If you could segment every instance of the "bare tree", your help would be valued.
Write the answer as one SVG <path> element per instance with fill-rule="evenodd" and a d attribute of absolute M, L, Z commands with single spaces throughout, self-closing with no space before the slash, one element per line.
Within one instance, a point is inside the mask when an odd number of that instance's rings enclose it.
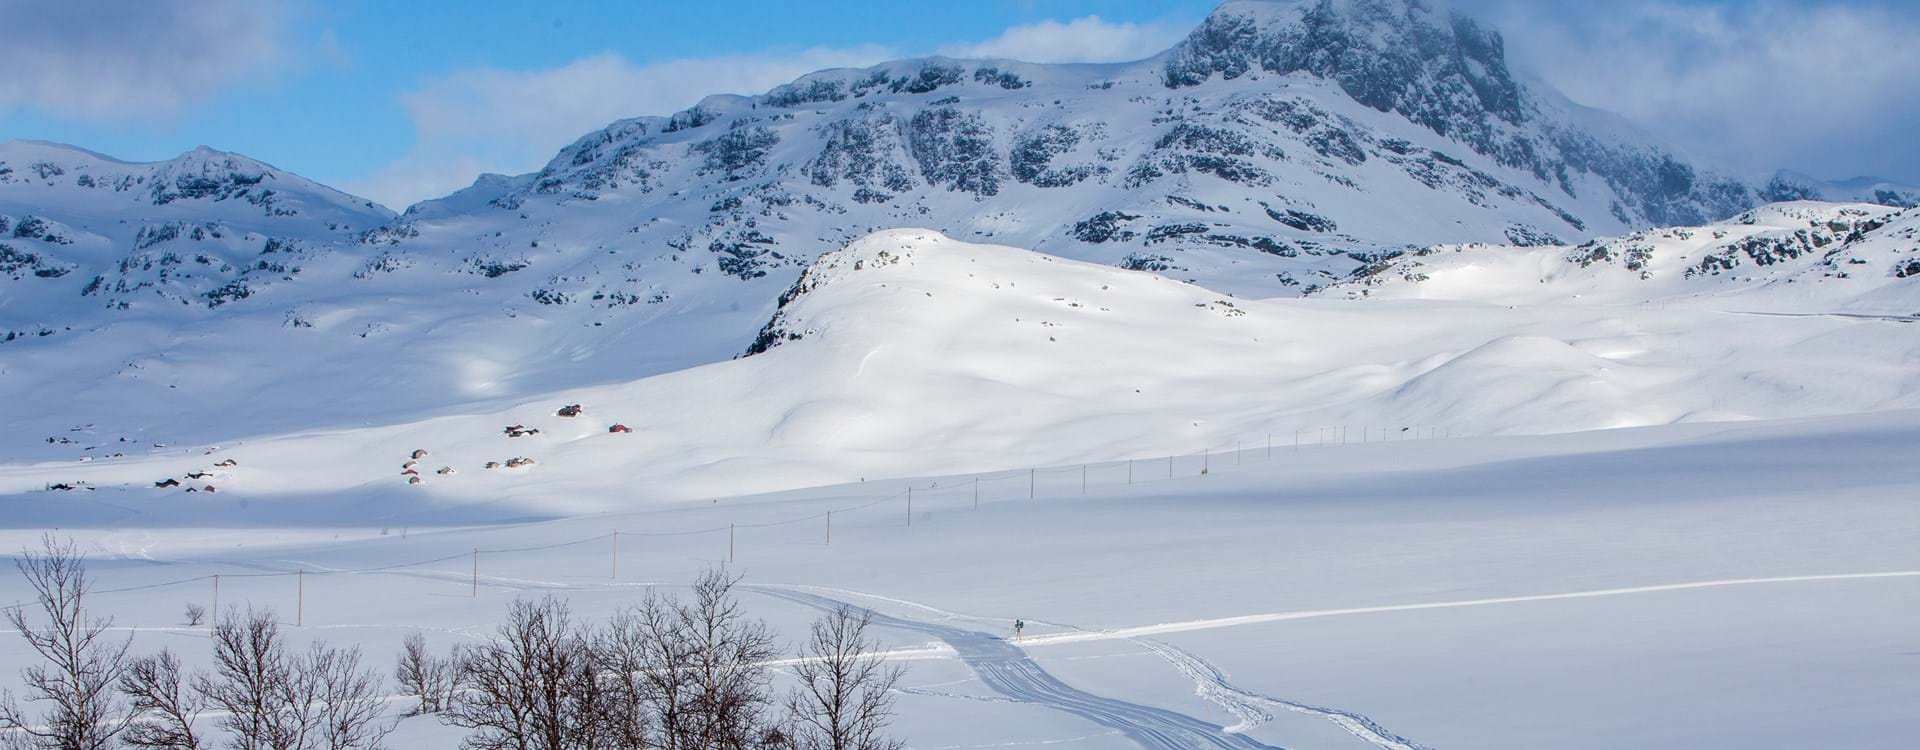
<path fill-rule="evenodd" d="M 212 629 L 214 673 L 194 675 L 193 688 L 207 699 L 208 704 L 224 713 L 218 724 L 232 736 L 239 750 L 294 750 L 304 738 L 292 709 L 288 685 L 295 679 L 282 635 L 271 611 L 249 611 L 243 616 L 236 612 L 222 617 Z"/>
<path fill-rule="evenodd" d="M 771 726 L 766 717 L 766 708 L 773 702 L 768 663 L 778 655 L 773 635 L 764 622 L 748 619 L 732 591 L 739 579 L 721 568 L 703 572 L 693 585 L 692 600 L 680 608 L 679 619 L 688 648 L 687 667 L 691 678 L 690 703 L 683 711 L 675 746 L 684 750 L 741 750 L 762 745 Z"/>
<path fill-rule="evenodd" d="M 414 714 L 435 714 L 444 710 L 452 699 L 457 683 L 456 666 L 452 659 L 435 655 L 430 651 L 422 634 L 415 632 L 408 635 L 404 641 L 402 652 L 397 659 L 394 676 L 404 689 L 418 696 L 419 704 Z"/>
<path fill-rule="evenodd" d="M 588 635 L 574 622 L 567 604 L 550 596 L 537 602 L 515 601 L 494 642 L 464 649 L 459 656 L 460 689 L 442 720 L 475 731 L 466 737 L 462 746 L 471 750 L 563 750 L 610 747 L 602 710 L 607 699 L 596 672 Z"/>
<path fill-rule="evenodd" d="M 202 750 L 206 746 L 193 730 L 193 724 L 205 707 L 205 698 L 189 687 L 177 659 L 171 651 L 163 650 L 156 655 L 135 658 L 120 679 L 119 689 L 130 700 L 135 720 L 129 725 L 122 738 L 127 746 L 159 750 Z"/>
<path fill-rule="evenodd" d="M 380 677 L 362 667 L 359 649 L 338 649 L 316 641 L 303 656 L 291 653 L 272 611 L 249 611 L 246 615 L 230 614 L 214 626 L 214 672 L 195 675 L 191 683 L 208 705 L 225 713 L 219 722 L 241 750 L 377 750 L 390 728 L 378 724 L 382 702 Z"/>
<path fill-rule="evenodd" d="M 206 614 L 205 608 L 196 603 L 188 603 L 184 609 L 184 618 L 188 626 L 198 626 L 204 622 Z"/>
<path fill-rule="evenodd" d="M 375 672 L 361 667 L 361 653 L 358 648 L 339 649 L 317 641 L 296 667 L 297 677 L 290 682 L 293 691 L 289 701 L 295 711 L 306 714 L 306 747 L 315 750 L 378 750 L 392 726 L 381 726 L 378 720 L 382 710 L 381 679 Z"/>
<path fill-rule="evenodd" d="M 45 663 L 26 667 L 21 671 L 28 702 L 51 704 L 39 717 L 29 717 L 11 693 L 0 694 L 0 732 L 5 732 L 11 744 L 67 750 L 107 750 L 131 719 L 115 688 L 125 670 L 131 637 L 116 640 L 107 635 L 113 620 L 88 616 L 82 603 L 91 586 L 81 554 L 71 541 L 61 542 L 48 535 L 42 537 L 42 552 L 23 550 L 15 565 L 34 591 L 37 607 L 46 622 L 40 623 L 29 617 L 30 605 L 6 609 L 6 619 Z"/>
<path fill-rule="evenodd" d="M 800 685 L 787 698 L 789 729 L 787 741 L 797 750 L 901 750 L 905 743 L 883 735 L 894 709 L 892 692 L 902 672 L 898 667 L 887 667 L 867 632 L 873 614 L 868 610 L 853 611 L 843 606 L 814 624 L 793 671 Z"/>
<path fill-rule="evenodd" d="M 607 684 L 606 718 L 608 732 L 617 748 L 671 748 L 671 733 L 663 730 L 676 722 L 685 679 L 678 639 L 672 637 L 678 614 L 663 600 L 651 593 L 641 606 L 618 610 L 609 620 L 607 628 L 594 636 L 593 650 L 597 670 L 604 675 Z"/>

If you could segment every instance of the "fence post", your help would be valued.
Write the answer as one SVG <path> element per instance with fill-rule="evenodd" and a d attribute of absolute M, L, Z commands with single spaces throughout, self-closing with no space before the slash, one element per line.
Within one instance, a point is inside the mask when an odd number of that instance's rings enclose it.
<path fill-rule="evenodd" d="M 1203 468 L 1202 475 L 1210 473 L 1210 448 L 1203 448 Z"/>
<path fill-rule="evenodd" d="M 1269 432 L 1266 437 L 1266 456 L 1269 460 L 1272 456 L 1272 434 Z"/>
<path fill-rule="evenodd" d="M 907 488 L 906 502 L 907 518 L 907 526 L 911 528 L 913 519 L 913 488 L 909 485 Z"/>
<path fill-rule="evenodd" d="M 213 618 L 210 622 L 210 627 L 218 623 L 220 615 L 219 608 L 219 575 L 215 573 L 212 577 L 212 596 Z"/>
<path fill-rule="evenodd" d="M 611 542 L 610 545 L 611 549 L 610 560 L 610 580 L 617 580 L 618 576 L 618 541 L 620 532 L 616 531 L 609 534 Z"/>
<path fill-rule="evenodd" d="M 478 559 L 479 550 L 476 546 L 473 551 L 472 556 L 472 598 L 477 598 L 477 593 L 478 587 L 477 583 Z"/>
<path fill-rule="evenodd" d="M 1030 488 L 1029 499 L 1032 500 L 1035 496 L 1035 477 L 1036 469 L 1030 468 Z"/>
<path fill-rule="evenodd" d="M 729 549 L 727 559 L 727 564 L 732 564 L 735 560 L 735 524 L 729 524 Z"/>
<path fill-rule="evenodd" d="M 979 506 L 979 485 L 980 477 L 976 475 L 973 479 L 973 507 L 977 510 Z"/>
<path fill-rule="evenodd" d="M 1082 486 L 1081 490 L 1083 495 L 1086 494 L 1087 486 L 1087 465 L 1083 463 L 1082 470 Z"/>
<path fill-rule="evenodd" d="M 1244 450 L 1242 440 L 1236 438 L 1235 464 L 1239 466 L 1242 462 L 1242 457 Z"/>
<path fill-rule="evenodd" d="M 296 570 L 296 627 L 302 627 L 304 618 L 304 569 Z"/>
<path fill-rule="evenodd" d="M 1171 454 L 1168 458 L 1168 478 L 1171 479 L 1174 477 L 1174 458 Z"/>
<path fill-rule="evenodd" d="M 826 520 L 825 539 L 826 545 L 830 546 L 831 542 L 831 531 L 832 511 L 826 511 Z"/>
<path fill-rule="evenodd" d="M 1128 483 L 1130 486 L 1133 482 L 1134 459 L 1128 459 L 1127 467 L 1128 467 Z"/>

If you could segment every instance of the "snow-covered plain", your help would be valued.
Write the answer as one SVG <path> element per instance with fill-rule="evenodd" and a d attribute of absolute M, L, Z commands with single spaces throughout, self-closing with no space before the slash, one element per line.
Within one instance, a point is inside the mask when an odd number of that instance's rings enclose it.
<path fill-rule="evenodd" d="M 463 528 L 208 529 L 151 515 L 111 528 L 62 528 L 89 548 L 102 591 L 93 602 L 136 631 L 136 647 L 204 652 L 204 631 L 177 622 L 184 602 L 209 603 L 216 572 L 221 606 L 273 606 L 303 636 L 360 644 L 381 657 L 417 628 L 442 645 L 483 636 L 510 598 L 555 591 L 592 617 L 634 601 L 648 584 L 675 585 L 731 556 L 754 611 L 795 639 L 818 597 L 874 607 L 892 619 L 882 636 L 909 670 L 897 729 L 917 747 L 1060 744 L 1072 747 L 1750 747 L 1785 746 L 1906 747 L 1919 727 L 1912 622 L 1920 613 L 1919 485 L 1920 411 L 1732 424 L 1689 424 L 1557 435 L 1437 439 L 1248 451 L 1174 462 L 1109 463 L 1080 469 L 990 474 L 977 487 L 970 475 L 889 480 L 519 524 Z M 399 747 L 453 747 L 455 731 L 412 717 L 394 735 Z M 966 661 L 983 653 L 1030 660 L 1039 674 Z M 1014 617 L 1031 624 L 1022 642 L 1010 645 L 978 634 L 1006 637 Z M 0 670 L 22 662 L 20 645 L 0 641 Z M 16 524 L 0 543 L 26 543 L 40 530 Z M 1174 726 L 1173 745 L 1137 735 Z M 19 597 L 20 583 L 7 579 L 0 595 Z"/>

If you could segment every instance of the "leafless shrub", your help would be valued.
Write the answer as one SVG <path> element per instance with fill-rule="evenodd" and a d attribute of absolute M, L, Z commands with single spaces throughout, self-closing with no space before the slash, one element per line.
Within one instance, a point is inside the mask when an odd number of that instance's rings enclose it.
<path fill-rule="evenodd" d="M 291 664 L 281 632 L 270 611 L 250 611 L 243 616 L 237 612 L 223 617 L 213 626 L 214 665 L 212 674 L 196 674 L 193 679 L 194 688 L 212 707 L 224 712 L 217 724 L 231 735 L 236 745 L 243 748 L 271 748 L 277 750 L 293 749 L 301 738 L 288 697 L 287 687 L 292 681 Z"/>
<path fill-rule="evenodd" d="M 597 675 L 587 634 L 574 622 L 567 604 L 550 596 L 537 602 L 515 601 L 493 642 L 461 650 L 459 657 L 460 690 L 442 717 L 448 723 L 474 730 L 462 743 L 470 750 L 562 750 L 609 747 L 603 709 L 606 698 Z"/>
<path fill-rule="evenodd" d="M 8 744 L 23 747 L 47 747 L 65 750 L 108 750 L 131 719 L 115 687 L 126 670 L 130 638 L 114 639 L 107 635 L 112 619 L 89 617 L 82 602 L 91 586 L 82 556 L 71 542 L 59 542 L 50 535 L 43 537 L 41 552 L 23 551 L 15 565 L 35 592 L 35 604 L 6 609 L 6 620 L 44 662 L 21 669 L 28 702 L 51 704 L 39 717 L 29 716 L 11 693 L 0 694 L 0 728 Z M 44 624 L 28 614 L 36 610 L 44 617 Z"/>
<path fill-rule="evenodd" d="M 214 625 L 214 672 L 193 677 L 194 688 L 213 707 L 225 713 L 218 724 L 232 736 L 237 747 L 260 750 L 377 750 L 389 728 L 377 724 L 381 698 L 379 677 L 362 668 L 358 649 L 337 649 L 316 641 L 304 656 L 292 655 L 272 611 L 249 611 L 244 617 L 236 613 Z"/>
<path fill-rule="evenodd" d="M 314 750 L 377 750 L 393 727 L 381 725 L 378 721 L 382 709 L 381 678 L 372 671 L 362 667 L 362 656 L 358 648 L 339 649 L 316 641 L 298 669 L 289 700 L 296 709 L 306 714 L 307 739 L 302 748 Z"/>
<path fill-rule="evenodd" d="M 206 613 L 205 608 L 198 604 L 194 603 L 189 603 L 185 605 L 184 614 L 185 621 L 188 626 L 196 626 L 200 625 L 205 621 Z"/>
<path fill-rule="evenodd" d="M 883 734 L 893 712 L 892 692 L 902 672 L 898 667 L 886 667 L 883 658 L 875 654 L 877 644 L 866 635 L 872 616 L 870 611 L 841 608 L 815 623 L 792 671 L 800 684 L 786 700 L 789 727 L 787 741 L 795 750 L 900 750 L 905 744 Z"/>
<path fill-rule="evenodd" d="M 129 747 L 159 750 L 202 750 L 206 746 L 193 730 L 193 724 L 205 707 L 205 699 L 190 687 L 177 659 L 170 651 L 163 650 L 156 655 L 138 657 L 132 660 L 127 671 L 120 678 L 119 689 L 128 699 L 134 712 L 134 719 L 121 738 Z"/>
<path fill-rule="evenodd" d="M 748 619 L 732 591 L 739 579 L 723 570 L 708 570 L 693 584 L 692 601 L 680 607 L 680 627 L 688 647 L 688 666 L 691 675 L 690 710 L 683 710 L 675 740 L 678 747 L 735 749 L 755 747 L 764 741 L 770 727 L 765 710 L 773 702 L 767 663 L 778 656 L 772 633 L 762 621 Z"/>
<path fill-rule="evenodd" d="M 434 655 L 429 649 L 423 635 L 415 631 L 403 641 L 403 649 L 396 662 L 395 677 L 403 689 L 419 697 L 419 703 L 413 714 L 436 714 L 446 709 L 453 698 L 457 683 L 456 665 L 452 659 Z"/>

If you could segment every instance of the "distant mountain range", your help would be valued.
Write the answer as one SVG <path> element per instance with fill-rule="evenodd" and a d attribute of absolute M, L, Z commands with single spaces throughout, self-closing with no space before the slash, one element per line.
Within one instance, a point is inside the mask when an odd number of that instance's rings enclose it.
<path fill-rule="evenodd" d="M 1292 296 L 1329 288 L 1438 244 L 1567 245 L 1659 227 L 1705 225 L 1777 200 L 1863 201 L 1898 207 L 1920 203 L 1920 189 L 1871 180 L 1830 184 L 1785 172 L 1759 185 L 1697 166 L 1617 119 L 1520 80 L 1507 66 L 1501 34 L 1421 0 L 1236 0 L 1223 5 L 1172 50 L 1133 64 L 1069 65 L 927 58 L 815 73 L 757 96 L 715 96 L 673 116 L 626 119 L 581 137 L 535 174 L 482 177 L 471 187 L 394 215 L 384 208 L 244 157 L 201 148 L 166 163 L 130 164 L 75 148 L 36 142 L 0 144 L 0 347 L 10 365 L 0 390 L 9 400 L 94 391 L 127 424 L 218 423 L 219 415 L 245 408 L 259 429 L 369 422 L 579 385 L 637 378 L 727 358 L 748 350 L 810 262 L 878 229 L 911 226 L 1174 278 L 1240 297 Z M 313 385 L 344 378 L 379 384 L 364 393 L 334 393 L 324 405 L 301 402 Z M 28 408 L 35 433 L 74 419 L 72 405 Z"/>

